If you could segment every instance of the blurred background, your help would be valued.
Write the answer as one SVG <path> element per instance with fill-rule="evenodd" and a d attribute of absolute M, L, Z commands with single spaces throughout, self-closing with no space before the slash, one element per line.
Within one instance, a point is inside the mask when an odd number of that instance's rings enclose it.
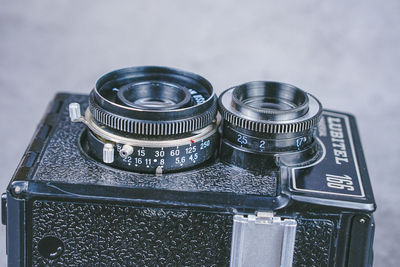
<path fill-rule="evenodd" d="M 218 93 L 227 88 L 250 80 L 274 80 L 293 84 L 317 96 L 326 108 L 349 112 L 356 116 L 378 206 L 376 214 L 375 266 L 397 266 L 400 260 L 399 195 L 400 181 L 399 107 L 400 95 L 400 2 L 395 0 L 379 1 L 351 1 L 347 0 L 325 1 L 310 0 L 286 3 L 279 1 L 134 1 L 102 1 L 0 0 L 0 137 L 2 141 L 0 191 L 4 191 L 47 105 L 56 92 L 88 93 L 102 74 L 118 68 L 140 65 L 165 65 L 195 72 L 209 79 Z M 0 226 L 0 265 L 5 267 L 5 226 Z"/>

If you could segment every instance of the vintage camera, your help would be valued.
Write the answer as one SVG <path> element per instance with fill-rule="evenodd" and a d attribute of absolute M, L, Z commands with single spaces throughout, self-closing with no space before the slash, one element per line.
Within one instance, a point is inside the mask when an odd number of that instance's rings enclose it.
<path fill-rule="evenodd" d="M 90 95 L 58 94 L 50 105 L 2 198 L 2 221 L 7 227 L 8 266 L 371 266 L 373 259 L 372 246 L 374 231 L 373 213 L 376 207 L 354 117 L 348 114 L 323 109 L 317 98 L 292 85 L 276 82 L 250 82 L 226 90 L 217 98 L 210 83 L 196 74 L 165 67 L 133 67 L 110 72 L 99 79 Z"/>

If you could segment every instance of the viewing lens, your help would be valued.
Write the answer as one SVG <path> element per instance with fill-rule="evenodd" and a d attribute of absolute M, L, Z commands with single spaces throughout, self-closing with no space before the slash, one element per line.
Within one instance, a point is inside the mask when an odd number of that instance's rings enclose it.
<path fill-rule="evenodd" d="M 320 118 L 322 107 L 317 99 L 298 88 L 288 84 L 273 82 L 264 82 L 251 82 L 228 89 L 221 94 L 219 101 L 219 109 L 223 118 L 223 138 L 221 148 L 221 157 L 222 161 L 245 168 L 254 169 L 267 166 L 273 168 L 276 162 L 275 154 L 291 154 L 294 162 L 299 163 L 311 158 L 315 153 L 313 131 Z M 259 164 L 260 160 L 265 160 L 264 164 Z"/>
<path fill-rule="evenodd" d="M 308 109 L 308 97 L 306 93 L 298 88 L 290 85 L 279 83 L 270 82 L 266 83 L 262 82 L 250 82 L 234 88 L 232 94 L 232 106 L 240 112 L 255 118 L 256 119 L 274 119 L 278 120 L 287 119 L 293 119 L 304 115 Z"/>

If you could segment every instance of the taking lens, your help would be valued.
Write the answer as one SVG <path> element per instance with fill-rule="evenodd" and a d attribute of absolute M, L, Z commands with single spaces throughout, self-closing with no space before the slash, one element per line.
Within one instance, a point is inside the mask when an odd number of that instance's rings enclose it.
<path fill-rule="evenodd" d="M 163 82 L 155 81 L 148 81 L 150 82 L 133 83 L 122 86 L 118 91 L 118 97 L 121 102 L 126 105 L 134 108 L 150 110 L 163 110 L 183 108 L 190 105 L 191 101 L 191 94 L 187 88 Z"/>
<path fill-rule="evenodd" d="M 223 118 L 223 137 L 221 147 L 221 161 L 248 169 L 257 170 L 263 168 L 273 168 L 276 164 L 276 155 L 285 156 L 291 164 L 297 164 L 309 160 L 314 156 L 316 151 L 314 133 L 314 129 L 320 119 L 322 107 L 319 101 L 313 96 L 294 86 L 282 83 L 257 81 L 248 83 L 228 89 L 222 93 L 219 99 L 219 109 Z"/>
<path fill-rule="evenodd" d="M 114 167 L 132 171 L 148 173 L 161 173 L 178 171 L 188 169 L 203 163 L 212 157 L 218 144 L 218 137 L 216 116 L 217 110 L 217 98 L 210 83 L 199 75 L 171 68 L 150 66 L 127 68 L 111 72 L 101 77 L 97 82 L 89 97 L 89 107 L 85 115 L 85 120 L 90 130 L 84 136 L 86 150 L 89 155 Z"/>

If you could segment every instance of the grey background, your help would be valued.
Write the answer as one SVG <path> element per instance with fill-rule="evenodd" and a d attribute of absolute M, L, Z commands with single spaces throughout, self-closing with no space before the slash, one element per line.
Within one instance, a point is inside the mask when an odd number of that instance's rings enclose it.
<path fill-rule="evenodd" d="M 281 1 L 199 1 L 73 1 L 37 1 L 0 0 L 0 115 L 1 165 L 0 190 L 4 191 L 48 103 L 57 91 L 88 93 L 100 75 L 117 68 L 136 65 L 165 65 L 180 68 L 201 74 L 210 80 L 218 92 L 231 86 L 251 80 L 277 80 L 297 85 L 318 97 L 325 107 L 349 112 L 356 115 L 378 206 L 376 214 L 375 266 L 396 266 L 400 259 L 399 199 L 400 147 L 398 140 L 400 127 L 399 111 L 400 21 L 400 1 L 300 1 L 285 3 Z M 5 266 L 5 226 L 0 226 L 0 265 Z"/>

